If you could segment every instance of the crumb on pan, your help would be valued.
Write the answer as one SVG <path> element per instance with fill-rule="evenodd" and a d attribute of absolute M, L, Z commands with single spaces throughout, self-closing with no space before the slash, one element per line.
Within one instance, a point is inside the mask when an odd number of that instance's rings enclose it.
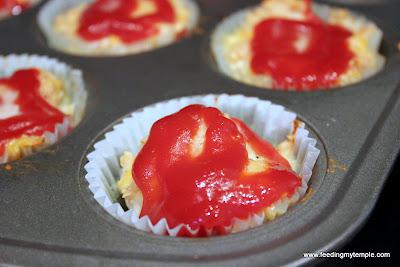
<path fill-rule="evenodd" d="M 348 169 L 349 168 L 345 165 L 339 162 L 335 159 L 331 158 L 329 158 L 328 163 L 328 168 L 327 172 L 330 173 L 336 173 L 337 171 L 338 170 L 344 172 L 346 172 Z"/>
<path fill-rule="evenodd" d="M 4 168 L 6 169 L 4 170 L 11 171 L 13 169 L 12 165 L 8 164 L 6 164 Z"/>

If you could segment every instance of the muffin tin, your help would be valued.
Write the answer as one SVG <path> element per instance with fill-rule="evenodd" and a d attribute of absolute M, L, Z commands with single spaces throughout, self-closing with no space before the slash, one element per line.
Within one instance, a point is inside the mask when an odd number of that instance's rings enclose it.
<path fill-rule="evenodd" d="M 66 266 L 77 265 L 94 266 L 99 264 L 109 266 L 131 265 L 150 266 L 162 264 L 168 266 L 197 264 L 213 266 L 305 264 L 312 260 L 303 258 L 303 252 L 333 251 L 353 236 L 367 218 L 375 203 L 400 147 L 400 126 L 398 118 L 400 111 L 400 57 L 396 47 L 399 37 L 393 30 L 400 30 L 400 22 L 393 11 L 400 9 L 400 3 L 393 1 L 363 5 L 362 1 L 346 6 L 364 14 L 376 22 L 385 33 L 382 51 L 388 59 L 385 68 L 374 77 L 354 85 L 328 91 L 302 93 L 265 90 L 244 85 L 229 79 L 217 71 L 208 50 L 210 32 L 221 18 L 241 8 L 255 4 L 259 1 L 198 0 L 202 14 L 201 24 L 194 35 L 168 47 L 137 55 L 118 57 L 90 58 L 71 56 L 54 51 L 47 46 L 36 24 L 36 16 L 41 4 L 19 16 L 0 21 L 0 54 L 23 53 L 48 55 L 83 70 L 89 93 L 86 114 L 76 129 L 57 144 L 22 160 L 0 166 L 0 219 L 0 262 L 9 264 Z M 308 198 L 288 211 L 285 215 L 271 222 L 245 232 L 226 236 L 200 239 L 173 238 L 148 234 L 123 224 L 107 214 L 94 200 L 84 179 L 87 153 L 93 150 L 92 144 L 103 138 L 103 134 L 130 112 L 160 101 L 183 96 L 200 95 L 209 93 L 220 94 L 225 93 L 259 97 L 280 104 L 297 113 L 317 140 L 321 152 L 310 183 L 312 190 Z M 330 5 L 340 1 L 323 1 Z"/>

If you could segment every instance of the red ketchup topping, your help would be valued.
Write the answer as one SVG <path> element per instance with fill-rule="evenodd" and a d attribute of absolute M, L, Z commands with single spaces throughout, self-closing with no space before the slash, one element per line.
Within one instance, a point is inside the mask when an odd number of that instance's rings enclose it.
<path fill-rule="evenodd" d="M 355 56 L 348 46 L 348 38 L 353 34 L 343 27 L 335 25 L 330 25 L 317 17 L 312 12 L 311 1 L 307 1 L 306 19 L 301 21 L 275 18 L 270 18 L 262 21 L 255 26 L 253 38 L 251 42 L 252 57 L 251 62 L 251 67 L 254 73 L 267 75 L 273 78 L 273 87 L 277 88 L 303 90 L 306 89 L 329 88 L 336 85 L 338 77 L 348 69 L 349 62 Z"/>
<path fill-rule="evenodd" d="M 10 78 L 0 79 L 0 86 L 4 85 L 11 90 L 14 90 L 18 92 L 18 96 L 15 102 L 19 107 L 20 112 L 18 115 L 4 119 L 0 119 L 0 156 L 4 153 L 6 144 L 11 140 L 21 137 L 22 135 L 35 136 L 40 136 L 47 131 L 54 131 L 56 123 L 62 123 L 65 117 L 65 115 L 57 109 L 51 106 L 39 93 L 40 84 L 39 75 L 39 70 L 35 69 L 18 70 Z"/>
<path fill-rule="evenodd" d="M 157 23 L 173 23 L 175 20 L 175 11 L 169 0 L 150 0 L 154 3 L 156 11 L 150 14 L 133 18 L 132 14 L 137 8 L 140 0 L 96 0 L 84 11 L 80 19 L 80 24 L 78 30 L 78 34 L 84 39 L 88 41 L 95 41 L 111 35 L 117 35 L 123 43 L 131 43 L 145 39 L 152 36 L 156 35 L 159 31 L 157 27 Z"/>
<path fill-rule="evenodd" d="M 8 13 L 13 15 L 17 15 L 21 13 L 23 11 L 29 8 L 30 4 L 28 2 L 24 3 L 21 3 L 21 1 L 13 0 L 0 0 L 0 12 L 2 12 L 4 11 Z"/>
<path fill-rule="evenodd" d="M 141 216 L 148 215 L 152 222 L 156 223 L 162 218 L 166 218 L 170 227 L 174 227 L 182 223 L 189 225 L 191 229 L 199 229 L 199 236 L 205 235 L 206 229 L 212 229 L 215 234 L 225 234 L 225 226 L 231 225 L 233 218 L 245 218 L 264 209 L 284 196 L 290 197 L 301 184 L 301 179 L 292 171 L 288 162 L 275 150 L 273 146 L 259 137 L 240 120 L 226 118 L 217 108 L 207 108 L 201 105 L 191 105 L 174 114 L 159 120 L 152 127 L 147 141 L 137 156 L 133 164 L 132 174 L 136 183 L 143 195 L 143 204 Z M 251 174 L 246 173 L 245 169 L 248 163 L 248 154 L 246 148 L 246 143 L 251 145 L 257 155 L 267 159 L 268 164 L 266 170 Z M 205 124 L 206 128 L 203 149 L 196 156 L 191 153 L 191 146 L 201 123 Z M 187 230 L 181 230 L 180 236 L 191 235 Z"/>

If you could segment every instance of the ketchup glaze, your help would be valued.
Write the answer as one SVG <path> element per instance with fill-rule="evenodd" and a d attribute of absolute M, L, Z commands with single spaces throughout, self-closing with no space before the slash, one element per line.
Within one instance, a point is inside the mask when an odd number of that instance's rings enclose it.
<path fill-rule="evenodd" d="M 0 119 L 0 155 L 4 154 L 6 144 L 13 139 L 19 138 L 23 135 L 32 136 L 40 136 L 47 131 L 54 132 L 56 123 L 62 123 L 65 117 L 63 113 L 49 104 L 40 94 L 39 90 L 40 86 L 39 74 L 39 70 L 33 68 L 16 71 L 11 77 L 0 79 L 0 86 L 3 85 L 12 90 L 16 91 L 18 94 L 15 104 L 19 105 L 19 114 L 10 118 Z"/>
<path fill-rule="evenodd" d="M 123 43 L 133 43 L 147 38 L 156 35 L 159 31 L 157 27 L 157 23 L 173 23 L 175 20 L 175 11 L 169 0 L 151 0 L 155 6 L 155 12 L 150 14 L 133 18 L 132 14 L 137 8 L 140 0 L 96 0 L 85 10 L 81 16 L 78 30 L 77 31 L 82 38 L 88 41 L 95 41 L 111 35 L 118 36 Z"/>
<path fill-rule="evenodd" d="M 331 25 L 320 19 L 312 13 L 311 1 L 305 1 L 307 5 L 306 14 L 306 19 L 302 20 L 294 20 L 279 18 L 269 18 L 260 22 L 255 26 L 251 43 L 251 50 L 252 54 L 251 63 L 251 68 L 254 73 L 267 75 L 273 77 L 273 87 L 277 88 L 301 90 L 307 89 L 311 90 L 323 88 L 329 88 L 335 86 L 340 75 L 346 72 L 350 61 L 354 56 L 348 45 L 348 38 L 353 35 L 349 30 L 337 25 Z"/>
<path fill-rule="evenodd" d="M 199 229 L 199 235 L 204 235 L 206 230 L 212 229 L 214 234 L 225 234 L 225 227 L 230 226 L 234 218 L 244 219 L 266 208 L 284 196 L 291 197 L 301 184 L 301 179 L 291 168 L 288 162 L 276 151 L 272 145 L 258 136 L 240 120 L 227 118 L 218 109 L 199 105 L 191 105 L 176 113 L 161 119 L 152 126 L 148 139 L 134 161 L 132 169 L 132 176 L 143 195 L 143 204 L 141 212 L 141 217 L 147 215 L 154 224 L 165 217 L 170 227 L 174 227 L 180 224 L 187 224 L 192 230 Z M 265 159 L 266 163 L 265 167 L 255 172 L 245 171 L 249 162 L 246 144 L 251 146 L 258 156 Z M 192 145 L 196 141 L 204 144 L 201 150 L 193 154 Z M 191 235 L 185 230 L 181 230 L 180 236 Z M 204 133 L 203 138 L 197 139 L 198 131 Z"/>

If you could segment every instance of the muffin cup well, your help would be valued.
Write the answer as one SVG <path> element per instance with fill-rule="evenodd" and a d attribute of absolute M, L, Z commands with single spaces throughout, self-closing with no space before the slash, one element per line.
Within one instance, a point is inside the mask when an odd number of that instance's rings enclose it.
<path fill-rule="evenodd" d="M 165 32 L 161 33 L 154 39 L 141 41 L 130 44 L 121 43 L 115 46 L 105 48 L 101 46 L 101 40 L 92 42 L 86 42 L 78 37 L 70 38 L 54 31 L 53 26 L 55 17 L 61 13 L 77 5 L 87 3 L 93 2 L 93 0 L 72 0 L 68 1 L 60 0 L 51 0 L 43 6 L 38 15 L 37 22 L 45 37 L 49 46 L 54 49 L 71 54 L 85 56 L 117 56 L 140 53 L 168 45 L 176 41 L 175 34 L 172 32 Z M 199 17 L 199 9 L 196 3 L 192 0 L 183 0 L 183 3 L 189 11 L 190 15 L 188 23 L 186 26 L 189 32 L 197 25 Z"/>
<path fill-rule="evenodd" d="M 239 29 L 245 23 L 247 18 L 258 6 L 255 6 L 238 11 L 230 15 L 221 21 L 216 27 L 211 36 L 210 47 L 212 56 L 219 71 L 231 78 L 240 82 L 267 89 L 280 90 L 285 90 L 281 88 L 272 88 L 273 80 L 271 76 L 252 73 L 248 73 L 247 69 L 233 67 L 225 57 L 225 54 L 230 53 L 223 47 L 225 37 Z M 359 29 L 362 27 L 369 27 L 374 28 L 373 34 L 368 37 L 368 48 L 372 51 L 379 51 L 383 36 L 383 32 L 376 26 L 374 22 L 369 20 L 365 17 L 357 13 L 351 12 L 351 15 L 356 21 L 352 27 Z M 339 87 L 362 81 L 378 73 L 383 67 L 385 63 L 385 58 L 380 54 L 376 60 L 376 65 L 370 66 L 362 70 L 362 78 L 359 80 L 341 85 L 333 86 L 335 87 Z M 313 3 L 312 5 L 314 13 L 323 19 L 328 18 L 335 8 L 328 5 Z M 247 63 L 250 64 L 250 59 Z"/>
<path fill-rule="evenodd" d="M 47 146 L 55 143 L 63 137 L 80 122 L 83 116 L 86 104 L 87 94 L 81 71 L 70 67 L 66 64 L 45 56 L 22 54 L 24 55 L 16 55 L 12 54 L 7 56 L 0 56 L 0 77 L 6 77 L 10 76 L 17 70 L 29 68 L 38 68 L 50 72 L 63 82 L 64 88 L 74 107 L 73 115 L 67 116 L 63 122 L 55 125 L 55 128 L 54 132 L 46 132 L 43 134 L 45 143 L 36 149 L 27 148 L 22 151 L 22 155 L 26 156 L 31 154 L 35 151 Z M 8 161 L 9 155 L 6 153 L 0 157 L 0 163 L 4 163 Z"/>
<path fill-rule="evenodd" d="M 112 130 L 106 133 L 104 139 L 94 144 L 94 151 L 87 155 L 88 163 L 84 166 L 87 173 L 85 177 L 96 201 L 111 215 L 121 221 L 138 229 L 160 235 L 168 234 L 175 237 L 184 226 L 194 237 L 198 232 L 183 224 L 170 228 L 165 218 L 153 224 L 147 216 L 140 217 L 135 208 L 125 212 L 118 200 L 120 195 L 117 189 L 117 183 L 120 178 L 121 170 L 119 159 L 125 150 L 137 154 L 141 147 L 141 141 L 146 138 L 154 122 L 191 104 L 202 104 L 206 106 L 212 106 L 231 116 L 241 119 L 262 137 L 275 145 L 285 140 L 289 134 L 295 131 L 294 148 L 296 163 L 295 171 L 302 179 L 302 185 L 289 202 L 280 206 L 281 213 L 286 212 L 288 205 L 293 204 L 306 192 L 313 168 L 320 152 L 316 147 L 316 140 L 310 137 L 302 122 L 294 131 L 296 114 L 285 110 L 282 106 L 253 97 L 247 97 L 240 95 L 224 95 L 210 95 L 179 98 L 155 104 L 134 112 L 120 123 L 114 126 Z M 234 219 L 231 225 L 226 230 L 233 233 L 251 228 L 262 224 L 265 218 L 263 213 L 251 215 L 247 220 Z M 211 228 L 208 235 L 212 235 Z"/>

